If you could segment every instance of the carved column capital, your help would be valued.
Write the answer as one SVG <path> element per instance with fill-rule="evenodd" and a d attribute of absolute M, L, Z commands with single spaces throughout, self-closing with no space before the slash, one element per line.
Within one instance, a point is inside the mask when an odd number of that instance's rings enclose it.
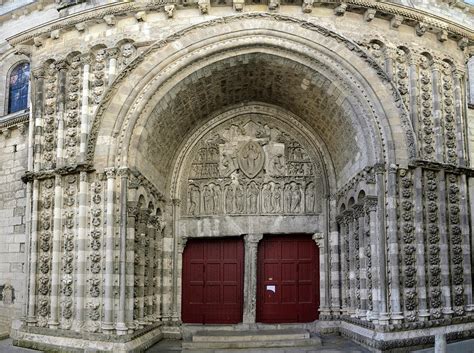
<path fill-rule="evenodd" d="M 117 175 L 121 177 L 121 178 L 125 178 L 129 176 L 130 171 L 128 167 L 119 167 L 117 170 Z"/>
<path fill-rule="evenodd" d="M 107 178 L 107 179 L 111 179 L 115 178 L 116 174 L 116 168 L 112 167 L 110 168 L 106 168 L 104 171 Z"/>
<path fill-rule="evenodd" d="M 174 206 L 179 207 L 181 204 L 181 200 L 177 198 L 175 198 L 171 200 L 173 205 Z"/>
<path fill-rule="evenodd" d="M 255 246 L 256 247 L 263 237 L 263 234 L 248 234 L 244 236 L 246 246 L 250 246 L 251 247 Z"/>
<path fill-rule="evenodd" d="M 378 174 L 383 174 L 385 171 L 385 165 L 382 163 L 376 163 L 373 167 L 375 173 Z"/>
<path fill-rule="evenodd" d="M 378 202 L 378 198 L 373 196 L 367 196 L 365 202 L 364 207 L 367 214 L 371 212 L 375 212 L 377 207 Z"/>
<path fill-rule="evenodd" d="M 40 67 L 41 68 L 37 68 L 33 70 L 32 71 L 32 76 L 36 79 L 43 79 L 45 76 L 45 72 L 44 68 Z"/>
<path fill-rule="evenodd" d="M 59 60 L 61 61 L 57 61 L 55 65 L 56 66 L 56 70 L 58 71 L 62 71 L 67 69 L 68 65 L 66 61 L 67 60 Z"/>
<path fill-rule="evenodd" d="M 130 217 L 136 217 L 138 214 L 138 210 L 137 203 L 135 202 L 128 202 L 127 207 L 127 215 Z"/>

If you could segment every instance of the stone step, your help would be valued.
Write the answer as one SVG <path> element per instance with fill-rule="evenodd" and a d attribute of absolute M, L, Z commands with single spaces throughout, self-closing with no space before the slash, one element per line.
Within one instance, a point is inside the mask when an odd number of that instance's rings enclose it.
<path fill-rule="evenodd" d="M 213 331 L 200 331 L 193 335 L 192 342 L 219 342 L 240 341 L 238 342 L 247 341 L 266 341 L 270 340 L 281 341 L 295 339 L 306 339 L 310 337 L 309 331 L 302 329 L 286 329 L 284 330 L 270 330 L 252 331 L 248 330 L 244 331 L 221 331 L 217 330 Z"/>
<path fill-rule="evenodd" d="M 254 348 L 266 349 L 286 347 L 317 347 L 321 345 L 321 339 L 317 336 L 311 336 L 307 330 L 299 329 L 286 329 L 284 330 L 239 331 L 201 331 L 194 334 L 191 341 L 183 341 L 182 344 L 183 351 L 210 350 L 221 349 L 230 350 L 228 349 L 246 350 Z"/>

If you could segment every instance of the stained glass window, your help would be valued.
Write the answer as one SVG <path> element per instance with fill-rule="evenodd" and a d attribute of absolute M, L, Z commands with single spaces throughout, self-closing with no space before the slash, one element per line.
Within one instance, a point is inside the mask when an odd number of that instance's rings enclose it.
<path fill-rule="evenodd" d="M 9 84 L 9 96 L 8 113 L 13 113 L 27 108 L 28 104 L 28 90 L 30 71 L 30 67 L 29 63 L 23 63 L 16 66 L 12 71 L 10 75 Z"/>

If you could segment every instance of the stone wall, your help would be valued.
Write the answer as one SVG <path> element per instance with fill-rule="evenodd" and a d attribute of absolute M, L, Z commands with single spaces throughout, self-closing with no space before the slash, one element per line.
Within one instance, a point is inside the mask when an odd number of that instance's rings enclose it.
<path fill-rule="evenodd" d="M 25 297 L 25 285 L 26 277 L 25 268 L 26 260 L 25 217 L 26 195 L 25 184 L 20 180 L 27 168 L 27 136 L 24 125 L 20 128 L 4 129 L 0 135 L 0 202 L 2 206 L 0 212 L 0 295 L 2 295 L 1 289 L 10 284 L 13 290 L 13 299 L 9 300 L 8 295 L 0 300 L 0 323 L 8 323 L 13 319 L 20 316 Z"/>

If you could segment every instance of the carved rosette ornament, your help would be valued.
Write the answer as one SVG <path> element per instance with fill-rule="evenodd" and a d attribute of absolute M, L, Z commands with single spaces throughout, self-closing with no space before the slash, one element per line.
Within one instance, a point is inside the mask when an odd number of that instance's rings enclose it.
<path fill-rule="evenodd" d="M 63 237 L 62 242 L 63 246 L 62 267 L 62 273 L 61 290 L 62 296 L 61 300 L 62 304 L 61 307 L 62 313 L 61 324 L 61 328 L 66 329 L 70 329 L 72 322 L 72 312 L 71 308 L 73 303 L 73 283 L 72 279 L 73 271 L 74 251 L 75 233 L 76 229 L 75 225 L 76 205 L 77 185 L 78 177 L 75 175 L 70 175 L 65 178 L 65 181 L 63 199 L 65 200 L 64 204 L 63 219 Z"/>
<path fill-rule="evenodd" d="M 89 229 L 90 229 L 88 245 L 89 254 L 87 264 L 88 270 L 88 280 L 87 278 L 88 287 L 87 291 L 89 300 L 88 303 L 88 316 L 89 320 L 86 324 L 86 329 L 91 332 L 96 332 L 100 329 L 100 325 L 99 321 L 100 317 L 101 297 L 100 299 L 102 281 L 101 280 L 102 263 L 101 250 L 103 238 L 103 231 L 104 187 L 102 177 L 96 175 L 96 179 L 90 186 L 90 212 L 89 216 L 90 222 Z"/>
<path fill-rule="evenodd" d="M 321 212 L 321 187 L 320 162 L 308 154 L 305 147 L 301 144 L 302 138 L 292 136 L 276 127 L 269 118 L 256 114 L 248 114 L 235 119 L 222 123 L 204 135 L 191 151 L 187 166 L 187 182 L 183 185 L 185 197 L 183 210 L 184 216 L 213 215 L 306 214 L 317 214 Z"/>
<path fill-rule="evenodd" d="M 442 302 L 441 293 L 441 270 L 440 238 L 438 222 L 439 218 L 439 207 L 438 184 L 437 172 L 429 170 L 425 171 L 424 186 L 425 199 L 424 208 L 427 221 L 425 229 L 427 236 L 428 265 L 426 269 L 429 287 L 429 302 L 431 309 L 430 314 L 433 319 L 440 319 L 442 314 L 441 309 Z"/>
<path fill-rule="evenodd" d="M 464 315 L 464 281 L 463 258 L 463 234 L 461 225 L 460 190 L 458 183 L 458 176 L 451 174 L 447 174 L 447 195 L 449 226 L 448 228 L 451 254 L 450 253 L 451 262 L 450 267 L 451 273 L 452 291 L 454 311 L 455 315 L 460 316 Z"/>
<path fill-rule="evenodd" d="M 49 295 L 51 290 L 52 244 L 53 205 L 54 183 L 54 179 L 46 179 L 40 182 L 40 192 L 38 228 L 39 232 L 38 242 L 38 281 L 37 288 L 38 322 L 38 326 L 43 327 L 47 327 L 48 318 L 50 311 L 50 299 Z"/>
<path fill-rule="evenodd" d="M 105 72 L 107 61 L 107 53 L 105 49 L 98 49 L 93 55 L 92 73 L 91 88 L 91 92 L 92 104 L 96 105 L 99 104 L 105 89 Z"/>
<path fill-rule="evenodd" d="M 442 94 L 442 117 L 443 115 L 445 145 L 444 158 L 445 162 L 451 164 L 457 164 L 458 160 L 456 137 L 457 132 L 456 127 L 456 118 L 454 94 L 453 84 L 452 69 L 450 64 L 446 62 L 442 62 L 440 71 L 442 80 L 440 90 Z"/>
<path fill-rule="evenodd" d="M 81 73 L 82 65 L 80 56 L 76 56 L 71 59 L 69 70 L 67 71 L 66 82 L 67 91 L 66 98 L 66 105 L 64 147 L 65 157 L 68 163 L 72 164 L 76 161 L 76 157 L 78 152 L 79 135 L 80 133 L 79 128 L 79 124 L 81 105 L 80 101 L 81 99 L 81 88 L 82 78 Z"/>
<path fill-rule="evenodd" d="M 401 238 L 403 246 L 402 259 L 402 266 L 400 266 L 400 277 L 402 280 L 404 291 L 405 316 L 408 321 L 412 321 L 416 320 L 417 301 L 417 292 L 416 287 L 417 283 L 416 272 L 416 244 L 414 223 L 413 194 L 413 185 L 411 172 L 405 169 L 399 169 L 399 201 L 398 208 L 401 221 L 400 226 Z"/>
<path fill-rule="evenodd" d="M 403 49 L 399 48 L 396 50 L 394 66 L 394 78 L 403 101 L 406 108 L 409 113 L 410 109 L 410 84 L 408 71 L 409 67 L 408 62 L 408 55 Z"/>
<path fill-rule="evenodd" d="M 56 157 L 56 142 L 57 138 L 56 135 L 57 129 L 56 112 L 58 81 L 58 72 L 55 64 L 51 63 L 45 68 L 46 78 L 45 76 L 44 94 L 44 98 L 42 140 L 43 149 L 42 152 L 42 169 L 51 169 L 55 167 Z"/>
<path fill-rule="evenodd" d="M 420 146 L 422 146 L 421 155 L 428 159 L 434 159 L 435 145 L 432 110 L 433 109 L 432 80 L 432 73 L 431 69 L 432 65 L 432 61 L 427 56 L 421 55 L 419 59 L 419 81 L 421 97 L 419 111 L 419 123 L 421 128 L 421 137 L 422 135 Z"/>

